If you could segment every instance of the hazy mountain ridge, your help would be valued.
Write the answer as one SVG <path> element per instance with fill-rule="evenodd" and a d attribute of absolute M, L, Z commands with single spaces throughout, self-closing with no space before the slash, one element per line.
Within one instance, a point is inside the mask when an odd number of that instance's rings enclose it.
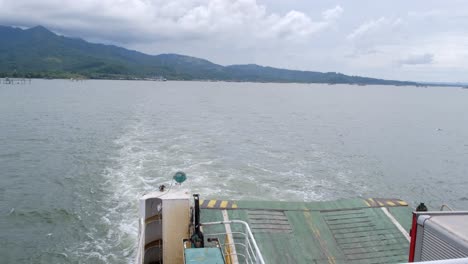
<path fill-rule="evenodd" d="M 203 59 L 177 54 L 170 54 L 150 55 L 112 45 L 90 43 L 81 39 L 60 36 L 41 26 L 23 30 L 18 28 L 0 26 L 0 35 L 2 40 L 0 44 L 0 76 L 60 77 L 79 76 L 89 78 L 127 79 L 161 76 L 171 80 L 215 80 L 238 81 L 274 82 L 329 83 L 380 84 L 407 85 L 416 85 L 416 82 L 405 82 L 346 75 L 339 73 L 325 73 L 309 71 L 301 71 L 281 69 L 261 66 L 253 64 L 222 66 Z"/>

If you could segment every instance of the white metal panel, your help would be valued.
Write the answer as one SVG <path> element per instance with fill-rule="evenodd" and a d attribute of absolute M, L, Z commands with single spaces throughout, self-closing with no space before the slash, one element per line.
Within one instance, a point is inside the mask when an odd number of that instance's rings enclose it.
<path fill-rule="evenodd" d="M 172 196 L 163 200 L 163 212 L 162 216 L 163 230 L 163 263 L 183 264 L 183 239 L 188 238 L 189 236 L 190 208 L 190 203 L 189 196 L 188 195 L 177 198 Z"/>
<path fill-rule="evenodd" d="M 427 214 L 419 215 L 417 222 L 418 224 L 417 229 L 415 251 L 415 261 L 434 261 L 438 260 L 464 258 L 468 257 L 468 214 L 465 212 L 444 212 L 442 215 L 440 212 L 436 213 L 428 212 Z"/>
<path fill-rule="evenodd" d="M 422 243 L 421 256 L 421 260 L 424 261 L 437 260 L 459 258 L 468 257 L 468 255 L 461 250 L 456 247 L 452 244 L 450 244 L 437 232 L 429 226 L 424 226 L 424 234 Z"/>

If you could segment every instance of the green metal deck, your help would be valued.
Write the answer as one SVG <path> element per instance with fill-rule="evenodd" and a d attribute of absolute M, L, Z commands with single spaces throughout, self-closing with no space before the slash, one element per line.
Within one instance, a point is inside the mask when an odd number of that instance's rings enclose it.
<path fill-rule="evenodd" d="M 261 251 L 266 263 L 325 263 L 329 264 L 344 263 L 394 263 L 407 262 L 409 242 L 405 236 L 404 231 L 408 232 L 411 224 L 411 214 L 412 210 L 404 201 L 396 199 L 371 199 L 349 199 L 333 201 L 315 202 L 285 202 L 263 201 L 231 201 L 209 200 L 201 201 L 201 222 L 224 221 L 228 215 L 229 220 L 242 220 L 248 222 Z"/>
<path fill-rule="evenodd" d="M 185 259 L 185 263 L 190 264 L 225 264 L 224 260 L 223 259 L 222 253 L 220 249 L 215 247 L 216 248 L 188 248 L 184 250 Z"/>

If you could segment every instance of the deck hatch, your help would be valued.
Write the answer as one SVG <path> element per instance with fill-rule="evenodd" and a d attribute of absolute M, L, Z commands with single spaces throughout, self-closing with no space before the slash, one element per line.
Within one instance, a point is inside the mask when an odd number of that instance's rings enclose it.
<path fill-rule="evenodd" d="M 357 209 L 338 212 L 322 212 L 322 216 L 331 232 L 337 244 L 349 262 L 373 262 L 375 259 L 377 263 L 383 258 L 401 256 L 407 251 L 407 247 L 406 243 L 395 237 L 395 232 L 394 228 L 379 222 L 375 221 L 375 216 L 369 210 L 373 209 Z"/>
<path fill-rule="evenodd" d="M 283 211 L 259 210 L 247 210 L 248 221 L 253 233 L 291 233 L 292 229 L 287 217 Z"/>

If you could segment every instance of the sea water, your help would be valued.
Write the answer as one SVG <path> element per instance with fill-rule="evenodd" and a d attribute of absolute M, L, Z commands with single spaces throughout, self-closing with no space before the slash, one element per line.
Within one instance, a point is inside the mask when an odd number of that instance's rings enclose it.
<path fill-rule="evenodd" d="M 167 183 L 175 172 L 181 170 L 187 173 L 188 181 L 184 184 L 204 198 L 300 201 L 330 200 L 355 197 L 402 198 L 413 206 L 422 201 L 434 209 L 445 203 L 456 209 L 468 209 L 468 91 L 461 88 L 328 85 L 320 84 L 277 84 L 210 82 L 94 81 L 34 80 L 30 84 L 0 85 L 0 263 L 133 263 L 138 230 L 137 199 L 143 194 L 154 190 L 162 183 Z"/>

